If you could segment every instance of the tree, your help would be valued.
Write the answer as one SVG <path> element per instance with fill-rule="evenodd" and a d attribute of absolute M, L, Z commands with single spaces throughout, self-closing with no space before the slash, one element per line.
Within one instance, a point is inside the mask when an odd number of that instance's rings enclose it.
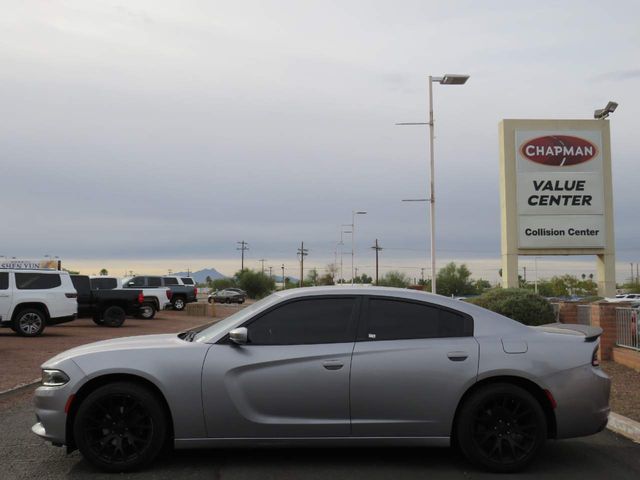
<path fill-rule="evenodd" d="M 371 284 L 373 280 L 373 278 L 364 273 L 359 276 L 355 276 L 353 280 L 354 285 L 355 284 Z"/>
<path fill-rule="evenodd" d="M 411 281 L 407 275 L 401 272 L 397 271 L 389 271 L 379 279 L 379 285 L 384 286 L 402 288 L 408 287 L 411 283 Z"/>
<path fill-rule="evenodd" d="M 313 268 L 308 272 L 307 277 L 305 281 L 305 285 L 308 284 L 311 286 L 315 286 L 318 284 L 318 280 L 319 276 L 317 269 Z"/>
<path fill-rule="evenodd" d="M 474 282 L 474 287 L 476 295 L 477 294 L 481 294 L 487 290 L 491 289 L 492 287 L 491 283 L 488 281 L 484 279 L 479 279 Z"/>
<path fill-rule="evenodd" d="M 437 293 L 446 296 L 461 296 L 475 294 L 476 290 L 470 278 L 471 273 L 464 263 L 458 267 L 453 261 L 440 269 L 437 275 Z"/>
<path fill-rule="evenodd" d="M 246 292 L 249 297 L 258 299 L 266 296 L 275 290 L 275 281 L 270 277 L 261 272 L 259 272 L 245 268 L 245 269 L 236 273 L 235 280 L 238 286 Z"/>
<path fill-rule="evenodd" d="M 108 274 L 109 274 L 107 269 L 106 268 L 102 268 L 99 273 L 100 276 L 108 276 Z"/>

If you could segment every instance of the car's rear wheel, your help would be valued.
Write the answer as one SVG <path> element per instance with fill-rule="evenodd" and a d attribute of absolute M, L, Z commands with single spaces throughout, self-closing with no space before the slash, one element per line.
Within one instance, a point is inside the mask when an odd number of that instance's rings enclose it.
<path fill-rule="evenodd" d="M 547 438 L 547 427 L 545 414 L 539 402 L 526 390 L 515 385 L 504 383 L 488 385 L 474 392 L 461 407 L 456 426 L 456 437 L 463 454 L 474 463 L 495 472 L 513 472 L 523 469 L 533 460 Z"/>
<path fill-rule="evenodd" d="M 46 318 L 43 312 L 40 310 L 32 308 L 28 308 L 20 311 L 16 316 L 13 322 L 14 331 L 22 336 L 29 337 L 33 337 L 41 335 L 45 328 L 46 322 Z"/>
<path fill-rule="evenodd" d="M 185 307 L 185 302 L 183 298 L 179 297 L 177 297 L 173 302 L 173 306 L 175 310 L 182 311 Z"/>
<path fill-rule="evenodd" d="M 141 306 L 140 310 L 139 317 L 145 319 L 153 319 L 156 313 L 156 309 L 154 305 L 150 303 L 145 303 Z"/>
<path fill-rule="evenodd" d="M 99 326 L 103 326 L 104 324 L 104 320 L 98 316 L 95 316 L 91 318 L 95 324 Z"/>
<path fill-rule="evenodd" d="M 145 466 L 154 460 L 163 448 L 167 433 L 167 423 L 163 408 L 157 396 L 148 389 L 134 383 L 124 382 L 116 382 L 100 387 L 88 395 L 81 403 L 74 420 L 73 429 L 75 441 L 80 451 L 89 462 L 101 469 L 112 472 L 120 472 L 133 470 Z"/>
<path fill-rule="evenodd" d="M 214 303 L 214 300 L 212 298 L 208 298 L 208 303 L 210 304 Z"/>
<path fill-rule="evenodd" d="M 124 322 L 126 317 L 126 311 L 121 307 L 116 305 L 112 305 L 104 309 L 102 316 L 103 324 L 108 327 L 116 328 L 121 326 Z"/>

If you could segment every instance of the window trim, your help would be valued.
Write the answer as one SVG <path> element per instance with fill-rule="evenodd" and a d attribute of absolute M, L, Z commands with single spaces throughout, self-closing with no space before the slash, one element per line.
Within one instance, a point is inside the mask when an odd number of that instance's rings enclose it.
<path fill-rule="evenodd" d="M 348 343 L 355 343 L 362 310 L 364 295 L 352 294 L 354 295 L 317 295 L 293 298 L 276 304 L 248 319 L 240 325 L 236 326 L 230 330 L 237 328 L 248 328 L 253 323 L 257 321 L 265 315 L 277 309 L 293 303 L 310 300 L 351 299 L 354 303 L 349 324 L 348 332 L 350 340 L 343 342 L 301 343 L 275 344 L 258 344 L 249 342 L 241 347 L 249 347 L 253 346 L 268 347 L 299 346 L 337 344 Z M 227 344 L 236 345 L 229 340 L 229 334 L 228 332 L 215 344 Z"/>
<path fill-rule="evenodd" d="M 464 312 L 439 304 L 401 297 L 397 297 L 378 295 L 368 295 L 362 300 L 361 309 L 362 312 L 359 321 L 356 342 L 377 342 L 386 341 L 421 340 L 457 338 L 466 338 L 474 336 L 474 318 L 470 315 Z M 433 337 L 401 338 L 381 340 L 368 338 L 370 302 L 372 300 L 380 300 L 397 301 L 444 310 L 462 316 L 466 321 L 464 326 L 465 334 L 458 337 Z"/>

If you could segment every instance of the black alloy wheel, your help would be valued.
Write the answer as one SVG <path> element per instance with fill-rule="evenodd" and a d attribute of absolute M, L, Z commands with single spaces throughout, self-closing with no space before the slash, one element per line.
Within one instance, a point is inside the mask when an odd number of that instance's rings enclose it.
<path fill-rule="evenodd" d="M 526 390 L 511 384 L 494 384 L 479 390 L 463 405 L 457 425 L 457 440 L 464 454 L 473 462 L 496 472 L 511 472 L 520 470 L 530 463 L 546 440 L 547 434 L 546 417 L 538 401 Z"/>
<path fill-rule="evenodd" d="M 114 328 L 120 327 L 124 323 L 126 316 L 125 310 L 121 307 L 116 305 L 112 305 L 103 310 L 102 317 L 103 325 Z"/>
<path fill-rule="evenodd" d="M 119 382 L 105 385 L 95 390 L 81 403 L 74 421 L 74 437 L 79 449 L 85 458 L 96 466 L 106 471 L 115 472 L 129 471 L 146 465 L 154 459 L 162 449 L 166 438 L 166 418 L 159 400 L 151 391 L 137 384 L 125 382 Z"/>

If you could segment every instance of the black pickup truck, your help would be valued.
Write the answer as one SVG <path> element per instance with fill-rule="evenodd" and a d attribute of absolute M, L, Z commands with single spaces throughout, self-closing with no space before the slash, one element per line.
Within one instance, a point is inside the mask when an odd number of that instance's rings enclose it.
<path fill-rule="evenodd" d="M 92 318 L 96 324 L 111 327 L 120 327 L 124 322 L 127 315 L 134 316 L 139 314 L 141 306 L 144 302 L 144 297 L 142 291 L 130 289 L 124 290 L 102 290 L 92 289 L 89 276 L 79 275 L 71 275 L 72 282 L 77 292 L 78 310 L 78 318 Z"/>
<path fill-rule="evenodd" d="M 197 302 L 197 287 L 193 284 L 185 285 L 181 278 L 169 276 L 135 276 L 124 283 L 123 288 L 167 287 L 172 291 L 171 304 L 175 310 L 183 310 L 187 303 Z"/>

